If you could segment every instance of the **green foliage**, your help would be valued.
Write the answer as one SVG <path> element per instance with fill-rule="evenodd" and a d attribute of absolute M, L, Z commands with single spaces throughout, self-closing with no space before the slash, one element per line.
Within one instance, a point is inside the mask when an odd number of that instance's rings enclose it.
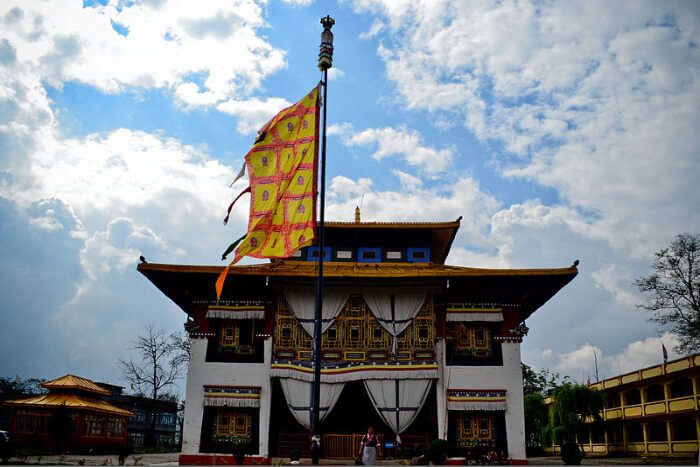
<path fill-rule="evenodd" d="M 444 462 L 447 457 L 448 451 L 448 441 L 441 439 L 436 439 L 431 441 L 425 452 L 425 457 L 428 462 L 435 465 L 440 465 Z"/>
<path fill-rule="evenodd" d="M 594 424 L 602 421 L 600 414 L 604 404 L 603 396 L 598 390 L 587 386 L 578 384 L 565 383 L 552 392 L 553 401 L 549 413 L 549 422 L 545 430 L 546 437 L 562 447 L 562 458 L 565 463 L 580 463 L 580 452 L 577 443 L 588 438 L 582 436 L 587 433 L 586 419 L 591 418 Z"/>
<path fill-rule="evenodd" d="M 679 344 L 676 350 L 682 354 L 689 354 L 700 350 L 700 234 L 683 233 L 677 236 L 668 247 L 656 252 L 651 276 L 638 278 L 634 282 L 640 291 L 647 294 L 647 301 L 637 307 L 653 314 L 651 320 L 657 323 L 661 329 L 670 331 L 679 337 Z"/>
<path fill-rule="evenodd" d="M 547 369 L 536 370 L 527 364 L 521 363 L 521 367 L 523 380 L 523 391 L 525 395 L 530 394 L 540 394 L 543 396 L 549 396 L 551 393 L 560 383 L 569 381 L 569 376 L 562 376 L 557 372 L 553 372 Z"/>
<path fill-rule="evenodd" d="M 246 454 L 248 454 L 250 450 L 250 446 L 248 441 L 244 440 L 234 440 L 232 444 L 232 449 L 231 447 L 233 457 L 241 463 Z"/>
<path fill-rule="evenodd" d="M 27 396 L 42 394 L 48 391 L 40 386 L 46 379 L 33 378 L 29 378 L 19 382 L 17 382 L 16 378 L 1 377 L 0 380 L 0 395 L 9 398 L 17 398 Z"/>
<path fill-rule="evenodd" d="M 544 432 L 548 422 L 548 409 L 544 401 L 544 397 L 538 393 L 533 393 L 524 395 L 524 409 L 525 421 L 526 443 L 527 448 L 533 449 L 542 447 L 544 443 Z"/>

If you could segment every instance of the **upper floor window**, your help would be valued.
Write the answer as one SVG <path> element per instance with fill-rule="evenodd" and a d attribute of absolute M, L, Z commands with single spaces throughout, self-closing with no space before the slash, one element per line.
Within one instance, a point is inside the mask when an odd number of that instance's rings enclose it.
<path fill-rule="evenodd" d="M 462 322 L 449 322 L 447 326 L 447 365 L 502 365 L 501 344 L 494 340 L 497 328 L 495 324 Z"/>
<path fill-rule="evenodd" d="M 209 339 L 206 360 L 210 361 L 233 362 L 245 362 L 258 363 L 263 362 L 263 343 L 262 339 L 256 339 L 255 335 L 257 331 L 263 328 L 262 320 L 242 319 L 227 320 L 219 319 L 213 319 L 211 322 L 216 333 L 215 337 Z"/>

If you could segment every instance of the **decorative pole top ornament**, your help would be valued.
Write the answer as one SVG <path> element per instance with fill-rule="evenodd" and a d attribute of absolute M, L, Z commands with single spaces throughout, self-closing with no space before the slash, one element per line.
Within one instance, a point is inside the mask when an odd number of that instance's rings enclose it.
<path fill-rule="evenodd" d="M 321 37 L 321 41 L 318 65 L 320 70 L 324 71 L 332 67 L 333 45 L 333 36 L 331 29 L 335 23 L 334 19 L 328 15 L 320 20 L 324 28 Z"/>

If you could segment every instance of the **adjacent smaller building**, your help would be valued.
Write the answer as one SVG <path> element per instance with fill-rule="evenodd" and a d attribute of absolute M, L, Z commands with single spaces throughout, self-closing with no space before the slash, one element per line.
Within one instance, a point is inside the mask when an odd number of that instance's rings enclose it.
<path fill-rule="evenodd" d="M 67 409 L 73 428 L 69 437 L 62 441 L 61 449 L 78 450 L 97 449 L 114 450 L 126 445 L 127 439 L 127 421 L 134 413 L 116 406 L 102 398 L 111 393 L 88 379 L 72 375 L 67 375 L 41 384 L 43 388 L 48 389 L 48 393 L 24 399 L 6 401 L 4 404 L 13 408 L 10 425 L 11 438 L 17 447 L 48 448 L 56 448 L 56 443 L 50 432 L 50 419 L 57 409 L 62 406 Z"/>
<path fill-rule="evenodd" d="M 625 454 L 651 456 L 692 456 L 696 454 L 700 445 L 700 353 L 614 377 L 590 385 L 603 392 L 605 400 L 601 423 L 591 423 L 586 437 L 579 440 L 586 454 L 601 455 L 618 455 Z M 552 446 L 545 449 L 549 454 L 560 454 L 559 446 Z"/>
<path fill-rule="evenodd" d="M 133 395 L 122 394 L 123 387 L 106 383 L 98 382 L 97 385 L 109 391 L 110 395 L 105 399 L 115 405 L 133 412 L 135 416 L 128 419 L 128 439 L 132 442 L 134 447 L 143 447 L 150 430 L 154 428 L 155 441 L 157 445 L 167 447 L 174 447 L 178 444 L 177 429 L 177 419 L 178 403 L 168 400 L 158 400 L 154 402 L 149 398 Z M 152 424 L 155 416 L 155 425 Z"/>

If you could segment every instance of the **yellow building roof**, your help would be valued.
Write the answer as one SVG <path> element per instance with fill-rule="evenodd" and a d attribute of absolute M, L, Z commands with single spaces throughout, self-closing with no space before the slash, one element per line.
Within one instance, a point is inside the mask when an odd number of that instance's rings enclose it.
<path fill-rule="evenodd" d="M 133 412 L 117 407 L 106 401 L 96 398 L 73 394 L 50 394 L 40 395 L 26 399 L 5 401 L 4 404 L 9 406 L 33 408 L 55 408 L 64 404 L 68 409 L 87 410 L 112 415 L 117 415 L 130 417 L 135 415 Z"/>
<path fill-rule="evenodd" d="M 324 262 L 324 277 L 458 277 L 479 276 L 483 277 L 494 276 L 538 276 L 561 275 L 575 275 L 577 271 L 576 265 L 566 268 L 544 269 L 491 269 L 463 267 L 429 263 L 385 263 Z M 273 263 L 250 265 L 234 266 L 230 268 L 229 275 L 255 275 L 315 277 L 317 273 L 317 263 L 308 261 L 291 261 L 281 260 Z M 141 263 L 136 267 L 140 272 L 153 271 L 183 273 L 187 272 L 200 273 L 219 274 L 225 266 L 176 265 L 149 263 Z"/>
<path fill-rule="evenodd" d="M 102 395 L 110 395 L 109 391 L 101 387 L 92 381 L 88 379 L 69 374 L 51 381 L 46 382 L 41 384 L 42 387 L 49 389 L 75 389 Z"/>

